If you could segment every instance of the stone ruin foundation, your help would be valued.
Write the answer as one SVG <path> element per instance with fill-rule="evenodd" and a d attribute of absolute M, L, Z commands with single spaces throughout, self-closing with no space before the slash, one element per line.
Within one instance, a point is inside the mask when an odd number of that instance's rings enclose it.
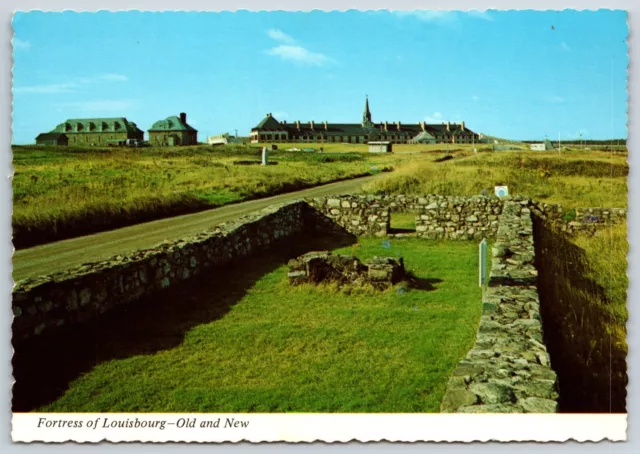
<path fill-rule="evenodd" d="M 390 257 L 374 257 L 363 264 L 358 258 L 351 256 L 335 255 L 327 251 L 309 252 L 288 262 L 289 270 L 288 276 L 290 284 L 297 285 L 304 283 L 310 283 L 315 284 L 335 282 L 341 285 L 356 285 L 369 284 L 377 289 L 384 290 L 399 282 L 405 280 L 406 274 L 402 257 L 398 260 Z"/>

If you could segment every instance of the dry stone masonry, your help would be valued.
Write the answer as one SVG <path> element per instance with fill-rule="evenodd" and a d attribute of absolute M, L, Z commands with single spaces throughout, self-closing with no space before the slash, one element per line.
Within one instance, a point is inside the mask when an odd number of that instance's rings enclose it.
<path fill-rule="evenodd" d="M 492 249 L 492 264 L 488 288 L 483 298 L 483 310 L 474 346 L 454 370 L 441 405 L 441 412 L 483 413 L 492 412 L 520 413 L 524 412 L 545 413 L 556 412 L 558 395 L 556 373 L 551 369 L 549 355 L 544 344 L 536 279 L 537 271 L 534 265 L 535 256 L 531 212 L 528 207 L 530 200 L 505 201 L 495 244 Z"/>
<path fill-rule="evenodd" d="M 531 208 L 532 212 L 543 220 L 559 227 L 559 230 L 569 235 L 573 235 L 577 233 L 589 234 L 593 235 L 600 228 L 626 221 L 627 214 L 626 209 L 618 208 L 578 208 L 566 210 L 561 205 L 536 202 L 531 202 Z"/>
<path fill-rule="evenodd" d="M 496 197 L 474 196 L 468 197 L 443 196 L 430 194 L 423 196 L 391 195 L 344 195 L 321 198 L 308 199 L 307 202 L 328 218 L 352 234 L 359 236 L 386 236 L 390 234 L 390 221 L 393 212 L 416 213 L 416 236 L 428 239 L 453 239 L 466 240 L 488 238 L 495 238 L 498 228 L 498 218 L 502 211 L 503 200 Z M 529 201 L 528 205 L 536 214 L 541 213 L 543 218 L 560 225 L 562 230 L 569 234 L 580 232 L 593 234 L 598 228 L 622 221 L 626 218 L 626 210 L 617 208 L 610 209 L 598 208 L 577 208 L 573 210 L 566 210 L 560 205 Z"/>
<path fill-rule="evenodd" d="M 463 240 L 494 237 L 498 226 L 498 217 L 502 209 L 502 201 L 496 197 L 448 197 L 435 195 L 419 196 L 389 195 L 343 195 L 334 197 L 310 199 L 309 203 L 325 215 L 355 235 L 386 236 L 390 229 L 390 217 L 392 212 L 413 212 L 416 216 L 416 236 L 429 239 L 459 239 Z"/>
<path fill-rule="evenodd" d="M 381 237 L 387 235 L 390 223 L 390 210 L 388 204 L 383 200 L 381 196 L 365 195 L 358 196 L 348 195 L 325 198 L 316 198 L 307 200 L 309 204 L 337 224 L 341 226 L 346 230 L 351 233 L 358 236 L 377 236 Z"/>
<path fill-rule="evenodd" d="M 126 256 L 117 256 L 103 262 L 86 264 L 67 271 L 18 282 L 13 290 L 13 335 L 16 340 L 25 339 L 59 327 L 81 322 L 105 312 L 118 305 L 130 303 L 152 293 L 166 288 L 214 267 L 227 266 L 267 248 L 277 240 L 302 232 L 306 225 L 317 225 L 320 221 L 307 204 L 300 200 L 291 203 L 276 205 L 232 222 L 225 223 L 187 239 L 163 243 L 151 249 L 138 251 Z"/>
<path fill-rule="evenodd" d="M 496 197 L 454 197 L 433 196 L 419 199 L 419 212 L 416 219 L 416 230 L 418 237 L 423 237 L 429 239 L 448 239 L 469 240 L 495 237 L 498 227 L 498 218 L 502 211 L 502 201 Z"/>
<path fill-rule="evenodd" d="M 355 285 L 370 284 L 379 289 L 386 289 L 405 278 L 405 271 L 402 259 L 397 260 L 389 257 L 374 257 L 364 264 L 357 258 L 352 256 L 335 255 L 327 251 L 320 252 L 310 252 L 288 262 L 289 270 L 288 277 L 291 284 L 296 285 L 307 283 L 317 284 L 335 282 L 341 285 L 350 284 Z"/>

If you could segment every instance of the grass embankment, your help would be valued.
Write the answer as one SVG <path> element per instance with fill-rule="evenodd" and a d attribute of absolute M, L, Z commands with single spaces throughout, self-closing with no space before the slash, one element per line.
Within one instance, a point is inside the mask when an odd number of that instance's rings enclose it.
<path fill-rule="evenodd" d="M 496 153 L 480 153 L 460 159 L 440 160 L 434 159 L 409 162 L 397 167 L 393 173 L 366 186 L 367 191 L 378 193 L 384 192 L 409 194 L 478 195 L 484 192 L 492 196 L 495 185 L 507 185 L 511 194 L 526 195 L 537 200 L 550 203 L 559 203 L 567 207 L 603 206 L 627 207 L 627 181 L 628 167 L 625 153 L 579 152 L 553 153 L 531 152 L 500 152 Z"/>
<path fill-rule="evenodd" d="M 348 290 L 327 286 L 289 286 L 286 267 L 282 250 L 251 261 L 247 269 L 224 275 L 220 284 L 212 285 L 212 278 L 162 294 L 163 302 L 153 301 L 154 317 L 148 317 L 148 309 L 126 314 L 130 322 L 124 326 L 102 321 L 96 343 L 87 349 L 88 369 L 72 382 L 62 397 L 38 411 L 80 412 L 438 412 L 448 378 L 457 363 L 472 346 L 479 317 L 481 292 L 476 284 L 477 244 L 473 242 L 442 242 L 411 239 L 393 240 L 387 249 L 379 239 L 359 239 L 356 244 L 338 250 L 365 259 L 375 255 L 403 255 L 407 268 L 417 276 L 419 285 L 405 293 L 394 288 L 380 293 L 366 288 Z M 135 337 L 128 352 L 122 352 L 129 336 Z M 32 370 L 26 377 L 34 380 L 42 375 Z M 171 342 L 171 348 L 157 348 L 160 342 Z M 39 368 L 42 362 L 29 358 Z M 277 265 L 264 265 L 273 260 Z"/>
<path fill-rule="evenodd" d="M 14 146 L 13 212 L 14 244 L 19 247 L 80 235 L 178 214 L 193 212 L 234 202 L 301 189 L 329 182 L 390 170 L 395 162 L 402 158 L 395 155 L 340 153 L 271 152 L 270 161 L 275 165 L 259 166 L 260 151 L 240 147 L 214 148 L 206 146 L 175 148 L 112 149 Z"/>
<path fill-rule="evenodd" d="M 542 252 L 538 258 L 539 281 L 547 341 L 552 360 L 552 365 L 559 375 L 561 410 L 567 412 L 624 412 L 626 407 L 627 367 L 626 323 L 627 319 L 626 292 L 628 281 L 626 273 L 628 245 L 626 235 L 626 223 L 601 229 L 594 237 L 580 236 L 570 239 L 551 228 L 538 228 L 537 241 Z"/>

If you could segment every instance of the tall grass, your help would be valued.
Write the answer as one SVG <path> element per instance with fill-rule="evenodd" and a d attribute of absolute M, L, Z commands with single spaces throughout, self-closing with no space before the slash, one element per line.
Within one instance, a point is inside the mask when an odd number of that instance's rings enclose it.
<path fill-rule="evenodd" d="M 533 156 L 529 153 L 479 153 L 478 155 L 437 162 L 425 160 L 408 162 L 398 166 L 394 172 L 366 186 L 366 190 L 375 193 L 385 193 L 467 195 L 493 194 L 494 186 L 507 185 L 511 194 L 525 195 L 544 202 L 561 204 L 568 207 L 601 206 L 625 207 L 627 203 L 627 185 L 626 178 L 628 171 L 625 155 L 612 155 L 579 153 L 559 155 L 546 154 Z"/>
<path fill-rule="evenodd" d="M 36 239 L 47 241 L 116 227 L 142 221 L 214 207 L 238 201 L 270 195 L 391 169 L 396 156 L 355 153 L 313 153 L 271 152 L 270 166 L 260 166 L 260 150 L 241 147 L 217 148 L 201 147 L 125 149 L 14 147 L 13 208 L 14 245 L 21 247 Z M 257 165 L 236 165 L 237 162 Z"/>
<path fill-rule="evenodd" d="M 594 236 L 581 235 L 574 239 L 575 244 L 584 249 L 589 261 L 587 276 L 599 284 L 603 289 L 607 298 L 612 303 L 606 307 L 608 314 L 616 327 L 616 341 L 624 342 L 625 324 L 627 320 L 627 310 L 626 306 L 628 285 L 627 266 L 628 241 L 627 236 L 627 222 L 599 229 Z"/>
<path fill-rule="evenodd" d="M 551 354 L 552 365 L 558 374 L 560 386 L 560 409 L 566 412 L 624 412 L 627 380 L 625 359 L 627 354 L 626 333 L 627 310 L 626 305 L 626 252 L 628 247 L 625 224 L 606 228 L 593 237 L 581 236 L 571 241 L 561 233 L 537 221 L 536 231 L 538 280 L 547 345 Z"/>

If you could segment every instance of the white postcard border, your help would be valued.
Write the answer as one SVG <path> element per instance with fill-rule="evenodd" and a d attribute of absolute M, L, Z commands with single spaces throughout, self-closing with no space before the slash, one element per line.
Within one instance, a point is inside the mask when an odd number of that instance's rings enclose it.
<path fill-rule="evenodd" d="M 635 134 L 638 129 L 634 114 L 632 88 L 638 81 L 633 68 L 638 53 L 632 43 L 636 26 L 640 24 L 640 7 L 636 0 L 614 0 L 608 1 L 586 0 L 560 1 L 540 0 L 495 0 L 491 2 L 471 0 L 452 0 L 445 5 L 437 1 L 399 0 L 395 2 L 380 0 L 343 2 L 332 0 L 320 2 L 278 0 L 268 4 L 268 9 L 300 10 L 311 9 L 376 9 L 380 8 L 397 9 L 425 8 L 470 9 L 494 8 L 499 9 L 551 9 L 574 8 L 580 9 L 619 8 L 630 11 L 629 21 L 630 29 L 629 51 L 631 56 L 629 78 L 629 149 L 635 150 Z M 8 43 L 12 32 L 9 22 L 11 10 L 48 9 L 75 9 L 79 10 L 120 9 L 161 10 L 166 9 L 203 10 L 231 10 L 239 8 L 254 10 L 265 9 L 265 3 L 258 0 L 244 0 L 240 1 L 226 0 L 213 3 L 202 0 L 183 0 L 179 5 L 169 0 L 139 0 L 135 2 L 128 0 L 46 0 L 5 0 L 0 7 L 5 26 L 3 30 L 3 42 Z M 639 300 L 640 292 L 634 282 L 640 282 L 640 248 L 634 247 L 639 217 L 637 197 L 631 196 L 629 202 L 629 240 L 631 244 L 629 256 L 629 274 L 631 281 L 629 292 L 630 321 L 628 327 L 629 356 L 628 361 L 630 380 L 628 390 L 628 408 L 632 418 L 638 410 L 638 400 L 635 391 L 633 376 L 637 375 L 639 355 L 633 353 L 638 342 L 639 317 L 634 317 L 633 302 Z M 35 441 L 39 434 L 31 429 L 32 419 L 45 416 L 45 414 L 10 414 L 11 361 L 12 349 L 9 341 L 11 321 L 10 305 L 6 305 L 0 317 L 7 335 L 2 366 L 2 376 L 7 378 L 5 389 L 0 398 L 6 410 L 0 413 L 0 422 L 10 430 L 1 442 L 4 452 L 25 448 L 11 443 L 10 434 L 14 436 L 14 441 L 26 441 L 30 436 Z M 586 428 L 591 434 L 600 433 L 610 425 L 627 425 L 628 415 L 485 415 L 478 418 L 478 419 L 468 424 L 483 425 L 479 420 L 496 416 L 510 419 L 499 422 L 497 430 L 509 431 L 515 425 L 514 418 L 537 416 L 543 419 L 536 421 L 538 436 L 532 439 L 543 441 L 583 440 L 575 435 L 559 439 L 542 437 L 545 433 L 540 428 L 550 426 L 554 433 L 566 429 L 554 418 L 559 417 L 575 420 L 567 424 L 583 424 L 587 427 L 577 428 L 579 435 Z M 0 275 L 5 276 L 1 284 L 5 302 L 10 301 L 12 282 L 10 277 L 11 267 L 11 186 L 10 179 L 6 178 L 0 199 L 0 211 L 4 216 L 4 222 L 0 222 L 0 233 L 4 239 L 0 245 L 5 260 L 0 260 Z M 4 175 L 11 175 L 10 125 L 11 81 L 10 67 L 11 47 L 4 45 L 0 51 L 5 63 L 2 79 L 3 87 L 0 91 L 6 109 L 1 121 L 4 128 L 4 150 L 0 164 L 4 169 Z M 621 444 L 601 443 L 587 447 L 590 453 L 604 450 L 610 452 L 622 449 L 626 452 L 640 452 L 636 438 L 630 433 L 628 443 Z M 561 450 L 565 452 L 583 452 L 586 447 L 575 443 L 565 445 L 547 444 L 543 447 L 529 443 L 519 445 L 516 449 L 529 452 L 542 447 L 546 453 Z M 430 430 L 418 426 L 422 418 L 434 417 L 439 420 L 443 415 L 399 415 L 416 419 L 410 423 L 422 434 L 419 439 L 434 440 L 439 438 L 423 436 Z M 147 449 L 155 451 L 158 447 L 137 445 L 121 446 L 105 444 L 93 447 L 99 451 L 111 449 L 134 449 L 138 453 Z M 629 159 L 631 169 L 629 179 L 629 195 L 637 194 L 639 183 L 634 183 L 634 163 L 640 160 L 631 153 Z M 295 427 L 309 415 L 290 414 L 286 415 L 263 415 L 271 417 L 287 416 Z M 473 444 L 477 452 L 495 452 L 501 446 Z M 362 422 L 354 419 L 341 421 L 349 431 L 355 431 Z M 385 415 L 310 415 L 316 417 L 329 416 L 333 418 L 344 416 L 352 417 L 389 416 Z M 444 445 L 428 446 L 429 452 L 453 448 Z M 283 450 L 283 445 L 265 445 L 264 449 Z M 34 450 L 58 448 L 42 445 L 28 446 Z M 83 446 L 69 446 L 59 446 L 67 452 Z M 117 434 L 108 434 L 100 439 L 112 441 Z M 409 447 L 387 445 L 386 449 L 393 450 Z M 350 450 L 363 448 L 356 446 L 341 446 Z M 262 415 L 242 415 L 243 418 L 255 418 Z M 320 449 L 334 449 L 340 446 L 325 446 Z M 144 441 L 138 435 L 131 441 Z M 461 422 L 452 421 L 450 425 L 459 426 Z M 221 446 L 217 449 L 233 449 L 229 446 Z M 458 434 L 467 430 L 457 427 Z M 594 436 L 585 441 L 602 439 Z M 464 441 L 459 436 L 451 440 Z M 542 420 L 553 419 L 553 423 Z M 493 419 L 493 425 L 500 419 Z M 611 433 L 618 434 L 618 428 Z M 59 419 L 63 414 L 55 414 Z M 82 414 L 83 418 L 92 414 Z M 82 441 L 75 437 L 67 438 Z M 619 438 L 603 437 L 614 440 Z M 242 440 L 255 441 L 246 438 Z"/>
<path fill-rule="evenodd" d="M 167 413 L 14 413 L 13 418 L 12 437 L 14 441 L 25 442 L 43 441 L 52 442 L 98 442 L 104 440 L 112 442 L 148 441 L 157 442 L 179 441 L 194 442 L 279 442 L 313 442 L 317 440 L 345 443 L 354 440 L 362 442 L 392 441 L 397 442 L 438 441 L 528 441 L 540 439 L 540 433 L 545 433 L 545 441 L 599 441 L 605 439 L 616 441 L 626 441 L 627 415 L 623 414 L 418 414 L 326 414 L 304 413 L 293 414 Z"/>

